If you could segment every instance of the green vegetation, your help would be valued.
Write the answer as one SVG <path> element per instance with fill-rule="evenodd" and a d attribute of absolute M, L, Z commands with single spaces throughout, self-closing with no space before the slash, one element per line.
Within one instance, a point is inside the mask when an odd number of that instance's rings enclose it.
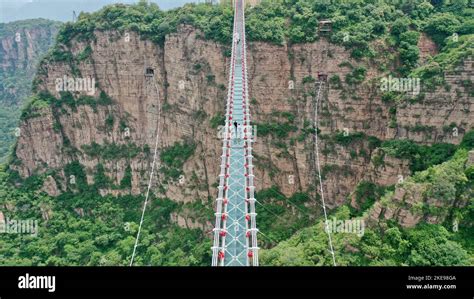
<path fill-rule="evenodd" d="M 355 158 L 359 155 L 363 157 L 368 158 L 368 152 L 366 151 L 372 152 L 376 148 L 380 146 L 381 142 L 379 139 L 373 136 L 368 136 L 361 132 L 342 132 L 338 131 L 333 134 L 319 134 L 321 140 L 324 140 L 324 147 L 321 152 L 326 156 L 332 153 L 336 153 L 336 147 L 337 145 L 345 147 L 349 149 L 350 151 L 351 158 Z M 357 154 L 356 149 L 359 148 L 359 154 Z"/>
<path fill-rule="evenodd" d="M 22 110 L 22 113 L 20 119 L 23 120 L 27 120 L 25 119 L 36 117 L 40 115 L 40 110 L 50 108 L 48 107 L 52 104 L 55 99 L 50 93 L 46 92 L 40 92 L 40 93 L 33 95 L 28 99 L 28 103 L 25 109 Z"/>
<path fill-rule="evenodd" d="M 302 84 L 313 83 L 317 80 L 314 77 L 310 76 L 305 76 L 302 81 Z"/>
<path fill-rule="evenodd" d="M 337 89 L 341 89 L 342 87 L 342 83 L 340 78 L 339 75 L 335 74 L 336 75 L 332 75 L 329 79 L 329 83 L 330 83 L 332 88 Z"/>
<path fill-rule="evenodd" d="M 385 193 L 386 188 L 377 185 L 371 182 L 365 181 L 361 181 L 357 186 L 354 192 L 355 199 L 359 209 L 355 209 L 350 206 L 351 210 L 351 214 L 354 216 L 360 216 L 364 212 L 370 208 L 375 202 L 377 200 Z"/>
<path fill-rule="evenodd" d="M 60 92 L 61 97 L 54 102 L 55 107 L 59 107 L 63 104 L 70 106 L 76 112 L 77 106 L 86 105 L 92 107 L 96 111 L 98 106 L 106 106 L 112 104 L 112 100 L 105 92 L 101 91 L 98 98 L 95 98 L 91 96 L 83 95 L 79 96 L 76 100 L 70 92 Z"/>
<path fill-rule="evenodd" d="M 273 42 L 280 44 L 286 42 L 295 43 L 312 42 L 318 38 L 317 29 L 319 20 L 329 19 L 333 22 L 330 38 L 332 42 L 340 44 L 352 49 L 352 56 L 358 58 L 365 56 L 373 58 L 374 52 L 369 43 L 377 39 L 387 40 L 387 44 L 399 50 L 401 64 L 399 71 L 414 77 L 420 77 L 424 82 L 423 86 L 437 86 L 443 82 L 442 74 L 443 70 L 454 69 L 460 60 L 472 54 L 472 30 L 471 12 L 461 0 L 455 3 L 435 3 L 411 1 L 405 4 L 395 3 L 374 3 L 370 0 L 334 2 L 329 5 L 324 1 L 294 0 L 296 1 L 266 1 L 247 12 L 247 36 L 249 40 Z M 139 33 L 143 37 L 162 45 L 166 35 L 176 32 L 181 23 L 194 26 L 202 31 L 205 38 L 228 44 L 231 38 L 232 8 L 228 5 L 187 4 L 183 7 L 163 12 L 155 5 L 141 1 L 135 5 L 116 4 L 107 6 L 95 13 L 81 13 L 76 23 L 65 23 L 61 28 L 56 44 L 51 50 L 45 62 L 49 59 L 68 62 L 75 71 L 75 63 L 86 59 L 91 55 L 91 46 L 87 42 L 83 51 L 74 57 L 69 48 L 72 39 L 91 42 L 95 39 L 94 31 L 116 30 L 122 33 L 132 31 Z M 429 64 L 418 67 L 418 52 L 416 47 L 421 31 L 429 34 L 442 48 L 440 53 Z M 352 86 L 365 80 L 366 69 L 359 66 L 352 69 L 344 80 Z M 94 101 L 89 97 L 83 97 L 74 102 L 66 101 L 73 105 L 87 104 L 94 108 L 102 103 Z M 286 124 L 277 128 L 275 135 L 284 136 L 294 129 Z M 276 128 L 271 124 L 260 126 L 264 135 Z M 332 84 L 340 87 L 340 80 L 331 77 Z M 396 120 L 391 119 L 391 127 L 396 127 Z M 303 82 L 311 82 L 313 78 L 307 77 Z M 202 65 L 196 63 L 195 68 L 200 70 Z M 212 75 L 207 80 L 212 83 Z M 455 32 L 458 38 L 451 37 Z"/>
<path fill-rule="evenodd" d="M 219 125 L 224 126 L 225 124 L 225 115 L 224 115 L 220 113 L 218 114 L 217 114 L 210 119 L 210 124 L 211 128 L 216 129 L 217 129 Z"/>
<path fill-rule="evenodd" d="M 248 36 L 249 40 L 261 40 L 281 44 L 286 41 L 292 43 L 314 42 L 318 37 L 317 29 L 319 20 L 328 19 L 332 21 L 332 32 L 330 36 L 331 41 L 352 49 L 352 57 L 356 58 L 369 57 L 374 57 L 374 51 L 370 43 L 377 39 L 387 39 L 389 43 L 400 49 L 401 70 L 405 72 L 417 65 L 418 53 L 415 44 L 420 32 L 427 32 L 441 47 L 454 32 L 460 35 L 473 34 L 472 12 L 468 7 L 467 1 L 435 2 L 431 1 L 377 2 L 368 0 L 362 1 L 336 1 L 328 5 L 327 1 L 314 1 L 296 0 L 294 1 L 265 1 L 259 6 L 251 10 L 246 14 L 247 18 Z"/>
<path fill-rule="evenodd" d="M 133 158 L 137 156 L 142 153 L 146 153 L 145 147 L 139 147 L 135 144 L 131 143 L 126 144 L 122 144 L 110 143 L 106 141 L 103 145 L 100 145 L 95 142 L 89 145 L 83 145 L 81 148 L 86 155 L 93 158 L 100 158 L 106 160 L 124 159 L 129 158 Z"/>
<path fill-rule="evenodd" d="M 474 130 L 470 130 L 470 131 L 466 133 L 463 137 L 462 142 L 461 140 L 460 146 L 461 148 L 470 149 L 474 148 Z"/>
<path fill-rule="evenodd" d="M 14 107 L 0 107 L 0 126 L 2 129 L 2 134 L 0 134 L 0 164 L 6 162 L 8 156 L 13 149 L 13 145 L 17 135 L 21 132 L 18 127 L 18 120 L 20 116 L 20 112 L 18 108 Z"/>
<path fill-rule="evenodd" d="M 357 67 L 353 69 L 352 72 L 347 74 L 345 78 L 345 82 L 349 85 L 352 85 L 360 83 L 365 80 L 366 70 L 364 67 Z"/>
<path fill-rule="evenodd" d="M 387 103 L 394 103 L 396 101 L 397 95 L 395 92 L 389 91 L 391 92 L 386 92 L 382 94 L 381 98 L 382 102 Z"/>
<path fill-rule="evenodd" d="M 454 241 L 454 234 L 449 232 L 443 227 L 439 225 L 422 224 L 412 229 L 404 229 L 394 224 L 381 221 L 382 226 L 364 229 L 364 235 L 360 238 L 355 234 L 333 233 L 332 238 L 338 265 L 343 266 L 351 265 L 370 266 L 401 266 L 406 265 L 410 266 L 421 265 L 472 265 L 467 252 L 460 243 Z M 262 250 L 260 264 L 276 266 L 329 266 L 333 264 L 328 248 L 327 236 L 324 230 L 323 222 L 321 221 L 316 225 L 302 230 L 289 239 L 268 250 Z M 349 209 L 341 206 L 329 219 L 350 219 Z"/>
<path fill-rule="evenodd" d="M 430 17 L 428 21 L 425 26 L 425 30 L 433 39 L 437 44 L 442 45 L 444 44 L 446 39 L 454 33 L 460 32 L 461 27 L 461 23 L 458 18 L 451 13 L 447 13 L 441 12 Z"/>
<path fill-rule="evenodd" d="M 426 160 L 422 162 L 420 157 L 414 162 L 418 169 L 427 168 L 406 179 L 399 187 L 410 190 L 411 194 L 419 190 L 423 190 L 419 202 L 409 210 L 416 214 L 440 216 L 446 220 L 440 224 L 428 224 L 421 221 L 415 228 L 403 228 L 393 220 L 377 219 L 377 225 L 366 226 L 362 238 L 356 234 L 333 233 L 332 237 L 338 265 L 380 266 L 385 265 L 411 266 L 420 265 L 429 266 L 474 265 L 474 244 L 472 240 L 473 231 L 474 203 L 471 196 L 474 189 L 474 166 L 466 165 L 469 150 L 474 149 L 474 131 L 467 132 L 455 154 L 452 145 L 438 144 L 431 147 L 417 145 L 410 141 L 388 141 L 381 144 L 383 149 L 400 156 L 407 157 L 421 153 Z M 301 229 L 290 238 L 280 242 L 274 248 L 261 250 L 261 265 L 286 266 L 332 265 L 332 260 L 328 250 L 328 242 L 321 217 L 315 226 Z M 380 201 L 383 207 L 394 209 L 393 187 L 385 188 L 363 181 L 357 187 L 354 194 L 359 210 L 349 206 L 343 206 L 330 213 L 329 219 L 346 220 L 358 216 L 366 219 L 372 206 L 376 201 Z M 458 207 L 453 203 L 461 201 L 467 202 L 467 207 Z M 380 144 L 379 140 L 372 138 L 370 142 L 375 148 Z M 458 222 L 457 230 L 453 230 L 453 220 Z M 443 164 L 434 165 L 446 160 Z M 407 208 L 401 203 L 401 208 Z"/>
<path fill-rule="evenodd" d="M 92 49 L 90 45 L 87 45 L 81 53 L 77 56 L 77 60 L 79 61 L 83 61 L 89 58 L 92 53 Z"/>
<path fill-rule="evenodd" d="M 0 23 L 0 39 L 4 39 L 15 35 L 17 32 L 25 30 L 31 30 L 41 28 L 50 29 L 53 33 L 56 26 L 60 25 L 60 22 L 39 18 L 35 19 L 21 20 L 12 22 L 4 23 Z M 47 47 L 47 41 L 43 39 L 44 40 L 38 41 L 44 43 L 43 45 Z"/>
<path fill-rule="evenodd" d="M 352 49 L 352 56 L 358 58 L 375 55 L 369 42 L 382 37 L 393 38 L 398 45 L 407 52 L 402 59 L 412 63 L 416 55 L 411 55 L 414 49 L 403 44 L 406 40 L 406 33 L 413 29 L 427 32 L 441 45 L 449 35 L 455 32 L 462 34 L 472 33 L 472 22 L 469 21 L 470 13 L 466 3 L 433 5 L 424 1 L 412 1 L 405 4 L 397 3 L 374 3 L 370 0 L 333 2 L 329 6 L 325 0 L 309 1 L 305 0 L 279 1 L 264 1 L 256 7 L 246 11 L 247 38 L 251 41 L 264 41 L 278 44 L 314 42 L 318 37 L 318 22 L 324 19 L 332 20 L 332 33 L 330 37 L 332 41 Z M 231 6 L 227 4 L 215 5 L 187 4 L 180 8 L 162 12 L 155 4 L 148 5 L 145 1 L 141 1 L 136 5 L 110 5 L 95 13 L 81 13 L 76 23 L 67 23 L 61 29 L 58 45 L 68 45 L 72 38 L 83 40 L 94 40 L 94 30 L 136 31 L 144 37 L 162 44 L 166 35 L 176 32 L 180 24 L 192 25 L 204 32 L 204 37 L 226 44 L 230 42 L 233 15 Z"/>
<path fill-rule="evenodd" d="M 143 196 L 100 196 L 97 191 L 112 184 L 102 163 L 117 159 L 128 159 L 151 152 L 147 144 L 142 148 L 132 143 L 120 144 L 106 142 L 100 145 L 95 143 L 81 147 L 84 154 L 99 161 L 94 170 L 87 170 L 77 160 L 64 166 L 66 191 L 54 199 L 39 191 L 46 175 L 59 176 L 58 172 L 33 176 L 22 181 L 17 172 L 0 173 L 0 205 L 14 207 L 5 212 L 6 216 L 24 219 L 33 218 L 41 221 L 39 237 L 7 235 L 0 242 L 1 265 L 127 265 L 132 251 L 143 201 Z M 372 0 L 337 1 L 329 5 L 323 0 L 266 1 L 247 12 L 247 38 L 252 41 L 265 41 L 278 44 L 311 42 L 318 39 L 317 29 L 319 20 L 331 19 L 334 25 L 329 40 L 350 49 L 352 58 L 376 58 L 371 42 L 378 40 L 384 42 L 384 50 L 400 53 L 397 72 L 422 79 L 425 86 L 437 86 L 443 83 L 443 72 L 454 69 L 462 59 L 472 54 L 473 33 L 472 11 L 463 0 L 452 3 L 405 1 L 399 4 L 377 3 Z M 326 142 L 325 155 L 336 145 L 348 147 L 367 143 L 369 152 L 382 146 L 382 155 L 373 158 L 374 165 L 381 165 L 385 154 L 410 160 L 410 168 L 416 174 L 403 183 L 402 187 L 423 187 L 422 204 L 412 207 L 413 211 L 425 215 L 444 215 L 450 211 L 445 224 L 422 224 L 410 229 L 400 227 L 393 221 L 380 220 L 377 226 L 367 227 L 364 236 L 334 234 L 334 241 L 338 265 L 473 265 L 472 219 L 474 214 L 472 199 L 466 207 L 438 207 L 427 202 L 432 199 L 444 204 L 472 197 L 474 169 L 466 166 L 467 152 L 474 144 L 474 131 L 465 135 L 460 147 L 450 144 L 419 145 L 409 140 L 393 140 L 384 142 L 360 132 L 321 136 Z M 118 37 L 126 32 L 136 32 L 143 38 L 162 45 L 166 36 L 177 31 L 181 24 L 193 25 L 202 31 L 201 37 L 229 45 L 231 39 L 232 9 L 225 5 L 188 4 L 178 9 L 162 11 L 155 5 L 141 1 L 135 5 L 110 5 L 95 13 L 81 13 L 77 22 L 63 25 L 56 43 L 44 61 L 61 61 L 70 65 L 74 75 L 78 72 L 77 63 L 91 58 L 95 31 L 115 31 Z M 298 192 L 287 198 L 274 186 L 257 192 L 258 225 L 263 234 L 259 241 L 262 248 L 261 263 L 265 265 L 331 265 L 326 236 L 320 216 L 320 206 L 314 203 L 307 192 Z M 183 229 L 169 222 L 171 213 L 187 213 L 202 223 L 213 219 L 211 204 L 206 202 L 179 204 L 167 198 L 156 198 L 152 194 L 146 215 L 136 265 L 208 265 L 210 258 L 210 239 L 200 230 Z M 64 92 L 57 98 L 45 92 L 35 92 L 21 116 L 23 120 L 40 115 L 41 111 L 51 108 L 55 117 L 67 106 L 76 112 L 78 105 L 87 105 L 96 110 L 98 106 L 113 104 L 112 99 L 104 92 L 97 98 Z M 393 188 L 384 188 L 362 180 L 353 193 L 358 208 L 340 207 L 329 216 L 347 220 L 353 216 L 366 217 L 374 203 L 392 204 Z M 259 136 L 273 136 L 273 144 L 283 150 L 281 155 L 288 154 L 286 140 L 291 133 L 298 131 L 295 115 L 289 112 L 273 112 L 267 122 L 257 124 Z M 160 152 L 161 170 L 166 180 L 177 180 L 182 173 L 185 162 L 193 156 L 197 144 L 187 141 L 176 143 Z M 430 59 L 428 64 L 420 67 L 417 44 L 423 31 L 432 37 L 440 48 L 440 54 Z M 342 63 L 351 69 L 343 81 L 355 87 L 366 79 L 367 69 Z M 266 170 L 272 179 L 279 171 L 271 161 L 255 156 L 257 166 Z M 132 186 L 132 167 L 127 162 L 123 177 L 115 188 L 128 189 Z M 195 72 L 203 72 L 209 85 L 215 85 L 215 78 L 200 61 L 192 67 Z M 109 130 L 118 124 L 122 131 L 127 126 L 125 121 L 108 114 L 104 125 Z M 350 167 L 325 164 L 323 174 L 341 170 L 347 178 L 351 175 Z M 84 50 L 74 56 L 70 48 L 72 39 L 85 42 Z M 289 142 L 302 141 L 314 130 L 306 119 L 300 137 Z M 367 149 L 349 148 L 351 158 L 368 157 Z M 217 115 L 210 120 L 210 127 L 216 128 L 223 123 L 223 116 Z M 388 92 L 382 96 L 383 103 L 392 104 L 398 99 Z M 453 218 L 460 221 L 459 233 L 449 231 Z M 207 118 L 206 112 L 199 110 L 192 116 L 197 122 Z M 8 127 L 15 125 L 4 120 L 9 112 L 0 110 L 0 122 Z M 342 88 L 342 79 L 335 75 L 329 81 L 337 88 Z M 396 107 L 390 107 L 391 126 L 396 127 Z M 86 172 L 93 171 L 94 185 L 87 185 Z M 419 125 L 409 129 L 413 131 L 427 131 L 429 127 Z M 314 83 L 314 77 L 303 77 L 303 83 Z M 56 118 L 54 125 L 55 131 L 63 130 Z M 22 189 L 14 188 L 11 183 L 22 182 Z M 45 69 L 40 67 L 38 74 L 44 74 Z M 225 85 L 219 83 L 218 88 L 225 90 Z M 71 143 L 65 138 L 65 148 Z M 466 83 L 468 89 L 473 83 Z"/>
<path fill-rule="evenodd" d="M 258 211 L 258 225 L 260 230 L 265 232 L 265 236 L 259 239 L 264 248 L 274 246 L 279 242 L 288 238 L 297 231 L 302 228 L 309 226 L 317 210 L 314 206 L 310 208 L 305 205 L 311 201 L 309 194 L 305 193 L 296 193 L 288 198 L 282 194 L 277 186 L 273 186 L 267 189 L 260 190 L 256 195 L 258 202 L 257 207 Z"/>
<path fill-rule="evenodd" d="M 64 167 L 64 171 L 66 178 L 68 190 L 72 189 L 73 190 L 77 190 L 83 192 L 87 190 L 88 188 L 87 180 L 85 172 L 84 166 L 77 161 L 73 161 Z"/>
<path fill-rule="evenodd" d="M 98 163 L 96 167 L 95 173 L 94 176 L 94 182 L 96 186 L 98 189 L 105 188 L 109 185 L 110 181 L 106 175 L 105 176 L 105 171 L 104 166 L 100 163 Z"/>
<path fill-rule="evenodd" d="M 184 24 L 192 25 L 200 29 L 204 34 L 205 38 L 212 39 L 224 43 L 229 43 L 231 39 L 231 32 L 233 15 L 231 7 L 222 5 L 187 4 L 182 7 L 166 11 L 160 10 L 157 5 L 153 3 L 148 5 L 145 1 L 141 1 L 135 5 L 116 4 L 107 6 L 95 13 L 81 13 L 78 18 L 77 22 L 73 23 L 68 22 L 61 28 L 58 40 L 57 49 L 61 46 L 68 46 L 70 42 L 73 38 L 89 41 L 94 40 L 94 31 L 117 30 L 122 33 L 126 31 L 134 31 L 138 33 L 142 36 L 160 44 L 164 42 L 166 35 L 176 32 L 179 25 Z"/>
<path fill-rule="evenodd" d="M 424 170 L 433 165 L 439 164 L 449 159 L 454 153 L 456 149 L 456 146 L 452 144 L 442 143 L 436 143 L 431 146 L 419 145 L 412 141 L 407 139 L 403 139 L 401 140 L 391 140 L 383 142 L 381 146 L 385 153 L 398 158 L 410 160 L 410 168 L 412 172 Z"/>
<path fill-rule="evenodd" d="M 124 176 L 120 182 L 120 186 L 122 189 L 127 188 L 131 188 L 132 186 L 132 173 L 131 166 L 129 165 L 127 165 L 127 167 L 125 170 Z"/>
<path fill-rule="evenodd" d="M 419 57 L 418 38 L 419 40 L 420 33 L 415 31 L 407 31 L 400 34 L 399 39 L 399 49 L 400 59 L 403 65 L 400 71 L 403 74 L 407 74 L 411 69 L 416 68 Z"/>
<path fill-rule="evenodd" d="M 333 134 L 333 138 L 334 142 L 343 146 L 348 146 L 354 143 L 355 142 L 363 140 L 367 137 L 366 136 L 363 132 L 347 133 L 341 132 L 339 132 L 334 135 Z"/>
<path fill-rule="evenodd" d="M 474 172 L 474 166 L 466 167 L 467 149 L 461 148 L 449 161 L 429 168 L 404 181 L 400 188 L 424 188 L 423 198 L 417 198 L 422 204 L 418 212 L 427 215 L 442 215 L 447 218 L 443 224 L 427 224 L 422 221 L 415 228 L 403 228 L 392 220 L 377 219 L 377 225 L 365 226 L 363 237 L 353 233 L 333 233 L 332 237 L 338 265 L 383 266 L 449 266 L 474 265 L 474 243 L 472 242 L 474 209 L 472 194 L 474 180 L 466 178 Z M 328 250 L 328 242 L 322 219 L 316 225 L 300 230 L 290 238 L 269 249 L 261 251 L 261 265 L 287 266 L 304 265 L 332 265 L 332 260 Z M 370 209 L 371 204 L 379 199 L 383 190 L 371 183 L 363 182 L 357 188 L 355 195 L 357 201 L 362 200 L 364 209 Z M 343 206 L 330 214 L 329 219 L 345 220 L 350 219 L 355 215 L 360 215 L 359 211 L 351 213 L 351 207 Z M 389 188 L 380 201 L 387 205 L 393 205 L 391 198 L 393 191 Z M 467 201 L 468 206 L 462 208 L 448 207 L 458 200 Z M 440 208 L 433 204 L 428 204 L 428 200 L 435 200 L 443 204 Z M 458 230 L 453 230 L 453 220 L 459 221 Z M 361 217 L 366 218 L 369 213 L 365 212 Z"/>
<path fill-rule="evenodd" d="M 13 210 L 3 210 L 5 216 L 14 219 L 25 219 L 38 220 L 39 231 L 37 236 L 26 234 L 3 234 L 0 243 L 1 265 L 18 266 L 22 265 L 47 266 L 93 266 L 123 266 L 128 265 L 132 253 L 143 201 L 143 196 L 101 196 L 93 191 L 74 195 L 68 192 L 54 199 L 42 193 L 31 190 L 19 190 L 8 184 L 8 175 L 1 169 L 0 174 L 0 205 L 8 204 Z M 137 250 L 136 265 L 209 265 L 211 242 L 200 229 L 183 229 L 170 222 L 170 213 L 179 209 L 176 203 L 168 199 L 155 198 L 152 196 L 144 221 L 140 244 Z M 76 166 L 70 166 L 69 171 L 77 171 Z"/>
<path fill-rule="evenodd" d="M 188 218 L 194 221 L 205 224 L 207 220 L 211 222 L 215 220 L 215 214 L 214 207 L 212 204 L 212 200 L 208 200 L 204 202 L 199 200 L 195 200 L 195 201 L 183 203 L 179 203 L 179 207 L 178 210 Z"/>
<path fill-rule="evenodd" d="M 458 41 L 456 43 L 452 38 L 448 39 L 445 46 L 441 50 L 440 54 L 437 55 L 428 63 L 415 69 L 411 72 L 410 77 L 419 78 L 423 81 L 423 90 L 432 91 L 437 87 L 442 85 L 444 82 L 444 72 L 449 71 L 454 71 L 461 61 L 474 54 L 474 50 L 472 46 L 474 42 L 474 34 L 470 34 L 468 35 L 463 35 L 458 37 Z"/>
<path fill-rule="evenodd" d="M 25 120 L 31 118 L 39 116 L 42 109 L 53 107 L 53 112 L 57 114 L 57 111 L 64 105 L 71 107 L 75 111 L 77 111 L 77 106 L 86 105 L 90 106 L 96 111 L 98 106 L 104 106 L 112 104 L 112 100 L 105 92 L 101 91 L 99 97 L 95 98 L 91 96 L 81 95 L 76 99 L 71 92 L 60 92 L 60 99 L 56 98 L 47 91 L 42 91 L 31 96 L 25 109 L 23 109 L 21 116 L 21 120 Z M 113 124 L 113 119 L 105 121 Z"/>
<path fill-rule="evenodd" d="M 441 69 L 453 69 L 459 62 L 463 58 L 473 54 L 472 43 L 474 28 L 472 17 L 472 9 L 468 5 L 468 1 L 397 1 L 375 2 L 370 0 L 336 1 L 328 5 L 327 1 L 319 0 L 312 1 L 300 0 L 293 1 L 266 1 L 246 14 L 247 35 L 250 40 L 266 41 L 281 44 L 285 42 L 294 43 L 314 42 L 318 37 L 317 29 L 319 20 L 328 19 L 332 21 L 332 31 L 330 38 L 332 42 L 343 45 L 352 50 L 352 58 L 375 57 L 375 52 L 370 43 L 377 39 L 386 39 L 388 45 L 398 50 L 401 64 L 399 70 L 403 74 L 407 74 L 418 66 L 419 51 L 417 47 L 417 42 L 421 32 L 427 33 L 441 47 L 441 53 L 435 57 L 436 64 L 440 64 Z M 414 73 L 412 77 L 420 77 L 420 72 L 425 73 L 423 67 Z M 452 36 L 456 33 L 459 37 L 459 42 L 453 42 Z M 429 75 L 423 74 L 422 79 Z"/>
<path fill-rule="evenodd" d="M 31 19 L 5 23 L 0 23 L 0 40 L 12 43 L 13 48 L 11 50 L 8 46 L 4 46 L 5 53 L 0 54 L 0 58 L 4 64 L 0 71 L 0 126 L 2 129 L 0 132 L 0 163 L 6 162 L 8 155 L 12 148 L 16 137 L 18 124 L 21 112 L 21 108 L 26 102 L 31 93 L 31 84 L 35 71 L 35 67 L 41 57 L 53 43 L 54 36 L 60 23 L 53 21 L 42 19 Z M 26 52 L 29 47 L 35 50 L 19 60 L 11 58 Z M 41 31 L 41 34 L 34 34 Z"/>
<path fill-rule="evenodd" d="M 109 131 L 113 129 L 114 121 L 114 119 L 113 114 L 108 114 L 105 120 L 105 125 L 107 129 L 108 131 L 109 129 Z"/>
<path fill-rule="evenodd" d="M 270 135 L 280 140 L 288 137 L 290 132 L 296 132 L 298 128 L 294 124 L 295 120 L 295 116 L 290 112 L 284 112 L 274 111 L 271 115 L 269 122 L 265 123 L 256 123 L 257 128 L 258 132 L 257 131 L 258 136 L 266 136 Z"/>
<path fill-rule="evenodd" d="M 167 148 L 162 151 L 160 155 L 161 162 L 163 163 L 161 170 L 165 175 L 166 178 L 177 179 L 183 173 L 182 168 L 184 164 L 194 153 L 196 146 L 194 143 L 185 142 L 183 143 L 176 142 L 174 145 Z"/>
<path fill-rule="evenodd" d="M 287 137 L 290 132 L 295 132 L 297 131 L 297 127 L 289 123 L 282 123 L 272 122 L 270 123 L 265 123 L 257 124 L 258 132 L 259 136 L 264 136 L 271 135 L 277 138 L 278 138 L 282 139 Z"/>

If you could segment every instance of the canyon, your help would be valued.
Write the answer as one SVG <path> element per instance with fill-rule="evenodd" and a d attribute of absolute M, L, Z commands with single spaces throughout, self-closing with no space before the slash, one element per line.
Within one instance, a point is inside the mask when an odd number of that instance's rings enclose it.
<path fill-rule="evenodd" d="M 94 143 L 103 146 L 112 144 L 154 148 L 154 139 L 159 127 L 159 151 L 163 152 L 177 143 L 192 144 L 195 152 L 184 162 L 180 179 L 168 177 L 164 171 L 158 171 L 153 189 L 157 196 L 184 203 L 197 202 L 210 205 L 216 196 L 221 147 L 218 131 L 213 121 L 223 116 L 229 65 L 228 48 L 216 42 L 204 39 L 200 31 L 191 26 L 179 26 L 178 32 L 167 35 L 163 45 L 156 44 L 131 31 L 126 36 L 116 31 L 94 31 L 94 42 L 73 40 L 69 49 L 75 58 L 91 48 L 90 55 L 73 67 L 66 62 L 49 61 L 39 65 L 37 92 L 46 91 L 57 98 L 61 97 L 54 80 L 66 76 L 95 79 L 97 88 L 93 96 L 99 99 L 101 91 L 112 99 L 112 104 L 51 107 L 32 107 L 34 114 L 22 120 L 15 152 L 16 160 L 10 167 L 24 178 L 34 175 L 48 174 L 42 190 L 54 196 L 66 190 L 71 183 L 63 168 L 76 160 L 84 167 L 88 184 L 94 183 L 94 174 L 98 164 L 103 164 L 106 176 L 118 186 L 126 174 L 127 167 L 131 168 L 131 189 L 103 188 L 101 194 L 140 194 L 144 192 L 149 177 L 152 154 L 145 150 L 133 156 L 110 159 L 90 155 L 84 149 Z M 297 192 L 315 193 L 315 173 L 313 141 L 314 81 L 318 74 L 327 74 L 329 79 L 325 85 L 324 96 L 319 108 L 321 163 L 327 206 L 334 208 L 349 202 L 355 188 L 361 181 L 369 181 L 384 186 L 395 185 L 400 178 L 411 175 L 408 161 L 382 154 L 383 163 L 374 165 L 374 157 L 380 157 L 380 150 L 372 147 L 366 137 L 370 135 L 381 140 L 411 139 L 425 145 L 440 142 L 458 144 L 465 133 L 474 126 L 472 97 L 464 82 L 472 79 L 472 60 L 466 59 L 461 66 L 446 76 L 448 87 L 442 86 L 430 91 L 423 91 L 423 98 L 398 104 L 393 114 L 393 104 L 383 102 L 379 82 L 385 74 L 380 68 L 385 59 L 383 55 L 361 61 L 351 58 L 350 52 L 323 37 L 314 43 L 277 45 L 263 42 L 249 42 L 248 58 L 252 121 L 256 128 L 257 140 L 254 146 L 256 191 L 276 186 L 287 197 Z M 421 58 L 437 53 L 431 40 L 424 34 L 420 40 Z M 344 80 L 359 65 L 367 70 L 364 80 L 351 85 Z M 273 123 L 289 125 L 282 136 L 262 129 Z M 349 138 L 361 133 L 365 137 L 353 138 L 346 144 L 335 143 L 333 137 L 339 134 Z M 179 224 L 194 227 L 211 227 L 210 223 L 204 219 L 201 224 L 180 219 Z M 152 70 L 154 76 L 145 76 L 146 69 Z M 308 205 L 320 205 L 315 198 Z M 51 170 L 57 171 L 56 176 L 46 173 Z M 380 54 L 388 50 L 380 45 Z M 75 98 L 82 96 L 81 92 L 75 92 Z M 454 126 L 458 134 L 451 134 Z"/>

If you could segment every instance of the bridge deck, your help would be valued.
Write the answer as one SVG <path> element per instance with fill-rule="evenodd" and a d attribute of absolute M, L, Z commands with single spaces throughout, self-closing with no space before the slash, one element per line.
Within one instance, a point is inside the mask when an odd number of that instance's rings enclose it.
<path fill-rule="evenodd" d="M 245 62 L 246 62 L 243 0 L 237 0 L 235 3 L 232 58 L 231 59 L 231 70 L 229 82 L 229 95 L 227 101 L 226 123 L 222 157 L 220 181 L 216 212 L 216 225 L 214 231 L 213 259 L 211 263 L 215 266 L 245 266 L 258 264 L 257 256 L 253 256 L 256 249 L 256 235 L 255 218 L 253 196 L 253 171 L 251 153 L 250 115 L 247 100 L 248 93 L 247 88 Z"/>

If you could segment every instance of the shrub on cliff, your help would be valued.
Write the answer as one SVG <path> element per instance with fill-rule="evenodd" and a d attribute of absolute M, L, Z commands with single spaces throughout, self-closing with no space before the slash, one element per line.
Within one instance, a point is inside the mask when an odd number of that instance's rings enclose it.
<path fill-rule="evenodd" d="M 4 216 L 21 219 L 38 219 L 39 228 L 37 237 L 26 234 L 3 234 L 0 240 L 0 265 L 18 266 L 22 265 L 45 266 L 124 266 L 129 264 L 138 227 L 144 196 L 100 196 L 93 188 L 81 194 L 65 193 L 54 199 L 40 192 L 26 189 L 19 190 L 8 183 L 8 176 L 0 166 L 0 204 L 15 207 L 12 211 L 3 210 Z M 178 204 L 166 198 L 156 198 L 152 197 L 144 221 L 141 240 L 135 265 L 195 265 L 209 265 L 211 240 L 199 229 L 189 229 L 181 228 L 170 222 L 171 214 L 178 211 Z M 76 165 L 71 165 L 68 169 L 68 173 L 81 174 Z"/>
<path fill-rule="evenodd" d="M 160 155 L 160 158 L 163 163 L 163 165 L 160 170 L 164 173 L 166 178 L 177 179 L 183 173 L 182 169 L 185 162 L 193 155 L 196 148 L 196 144 L 187 142 L 182 143 L 176 142 L 175 144 L 163 150 Z"/>
<path fill-rule="evenodd" d="M 442 143 L 436 143 L 431 146 L 419 145 L 412 141 L 407 139 L 402 139 L 400 140 L 389 140 L 382 143 L 382 148 L 386 154 L 393 156 L 397 158 L 406 159 L 410 160 L 410 169 L 414 172 L 426 169 L 430 166 L 442 163 L 454 155 L 453 154 L 456 150 L 456 146 L 452 144 Z"/>
<path fill-rule="evenodd" d="M 458 31 L 460 28 L 461 23 L 460 22 L 455 15 L 448 13 L 441 13 L 430 17 L 426 26 L 425 30 L 433 39 L 437 44 L 441 45 L 445 45 L 445 39 Z"/>

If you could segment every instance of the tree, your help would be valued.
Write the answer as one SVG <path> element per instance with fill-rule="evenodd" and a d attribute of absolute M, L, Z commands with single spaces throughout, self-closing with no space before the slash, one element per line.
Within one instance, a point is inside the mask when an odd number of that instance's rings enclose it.
<path fill-rule="evenodd" d="M 400 35 L 401 34 L 407 31 L 409 27 L 408 24 L 409 24 L 409 20 L 406 18 L 399 18 L 401 19 L 397 19 L 393 24 L 391 28 L 391 32 L 390 33 L 394 36 L 398 38 Z"/>
<path fill-rule="evenodd" d="M 450 13 L 439 13 L 431 17 L 430 17 L 424 29 L 433 39 L 438 45 L 445 45 L 445 39 L 449 36 L 458 31 L 460 27 L 460 23 L 456 16 Z"/>
<path fill-rule="evenodd" d="M 445 266 L 452 266 L 467 265 L 470 263 L 468 254 L 459 244 L 453 241 L 449 240 L 450 234 L 445 228 L 440 225 L 428 224 L 422 224 L 409 231 L 408 236 L 412 245 L 410 254 L 407 261 L 411 265 L 434 266 L 434 265 Z"/>
<path fill-rule="evenodd" d="M 130 164 L 129 166 L 128 164 L 125 170 L 124 176 L 121 181 L 120 184 L 121 188 L 131 188 L 132 186 L 132 172 Z"/>

